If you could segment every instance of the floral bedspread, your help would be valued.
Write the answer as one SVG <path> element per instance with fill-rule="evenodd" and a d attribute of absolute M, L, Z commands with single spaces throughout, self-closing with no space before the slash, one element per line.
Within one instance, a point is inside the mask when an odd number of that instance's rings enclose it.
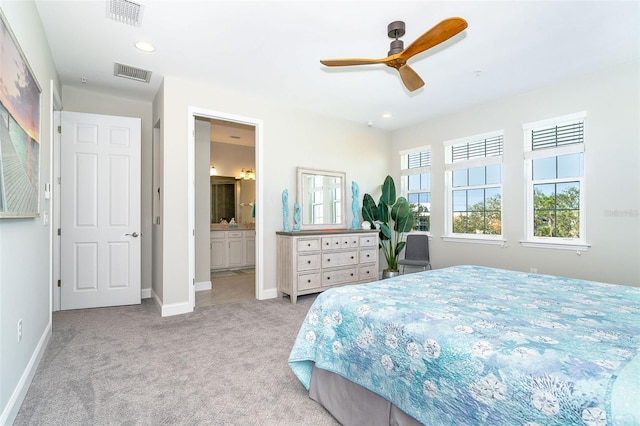
<path fill-rule="evenodd" d="M 640 288 L 465 265 L 405 275 L 372 283 L 330 289 L 319 295 L 307 314 L 289 358 L 289 365 L 305 387 L 309 388 L 313 362 L 318 367 L 338 374 L 386 398 L 408 414 L 428 426 L 445 425 L 640 425 Z"/>

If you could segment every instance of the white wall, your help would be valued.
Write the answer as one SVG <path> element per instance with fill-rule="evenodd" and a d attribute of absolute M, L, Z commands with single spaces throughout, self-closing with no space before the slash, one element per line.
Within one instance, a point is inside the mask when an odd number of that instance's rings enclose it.
<path fill-rule="evenodd" d="M 640 286 L 640 110 L 639 63 L 633 63 L 577 78 L 531 92 L 489 103 L 431 120 L 394 132 L 391 154 L 397 159 L 400 150 L 427 145 L 432 147 L 432 178 L 431 255 L 434 268 L 460 264 L 477 264 L 526 271 L 532 267 L 543 273 Z M 579 255 L 574 251 L 528 248 L 521 246 L 525 231 L 525 194 L 523 150 L 523 124 L 581 111 L 587 111 L 585 168 L 587 241 L 593 247 Z M 506 248 L 476 244 L 444 242 L 441 238 L 444 234 L 444 141 L 504 128 L 503 219 L 503 234 L 508 243 Z M 392 162 L 394 176 L 399 176 L 399 161 Z M 617 217 L 612 211 L 628 212 Z"/>
<path fill-rule="evenodd" d="M 88 89 L 65 86 L 62 89 L 63 110 L 79 112 L 141 118 L 141 228 L 140 232 L 142 240 L 141 249 L 141 289 L 150 289 L 152 280 L 151 272 L 152 256 L 152 184 L 151 180 L 152 154 L 152 106 L 151 102 L 147 102 L 119 97 L 94 91 Z"/>
<path fill-rule="evenodd" d="M 255 171 L 255 148 L 253 147 L 216 142 L 211 142 L 211 162 L 215 164 L 218 176 L 239 177 L 242 169 L 251 169 Z"/>
<path fill-rule="evenodd" d="M 50 241 L 50 226 L 44 226 L 42 218 L 29 219 L 0 219 L 0 424 L 12 423 L 25 395 L 40 356 L 43 352 L 51 332 Z M 51 94 L 50 83 L 52 79 L 58 97 L 61 91 L 57 74 L 37 10 L 32 1 L 17 2 L 0 0 L 0 6 L 42 89 L 40 102 L 40 211 L 51 215 L 50 201 L 43 198 L 43 183 L 50 182 L 51 140 Z M 21 342 L 17 341 L 17 324 L 19 319 L 23 319 L 23 334 Z"/>
<path fill-rule="evenodd" d="M 264 168 L 258 171 L 258 178 L 263 180 L 265 205 L 256 208 L 263 211 L 263 223 L 257 223 L 264 231 L 264 246 L 258 248 L 264 253 L 264 286 L 267 290 L 276 288 L 276 243 L 275 232 L 282 229 L 281 192 L 288 188 L 292 203 L 296 188 L 296 166 L 346 171 L 348 185 L 353 180 L 358 182 L 362 194 L 376 189 L 382 182 L 390 166 L 388 153 L 389 133 L 363 124 L 341 121 L 281 107 L 244 95 L 174 77 L 164 77 L 162 105 L 154 101 L 154 119 L 162 117 L 164 180 L 173 184 L 165 186 L 163 199 L 164 223 L 164 257 L 171 260 L 171 268 L 165 268 L 163 275 L 163 304 L 185 303 L 188 299 L 188 276 L 187 149 L 188 127 L 186 116 L 189 107 L 193 107 L 262 120 L 264 141 Z M 348 224 L 352 218 L 348 211 Z"/>

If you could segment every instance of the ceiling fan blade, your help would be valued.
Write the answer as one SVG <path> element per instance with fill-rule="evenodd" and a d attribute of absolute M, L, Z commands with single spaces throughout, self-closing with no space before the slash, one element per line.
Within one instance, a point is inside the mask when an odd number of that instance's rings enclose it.
<path fill-rule="evenodd" d="M 439 44 L 449 39 L 467 28 L 468 24 L 464 19 L 457 17 L 452 17 L 444 20 L 437 24 L 419 37 L 398 55 L 402 59 L 406 60 L 413 56 Z"/>
<path fill-rule="evenodd" d="M 424 82 L 421 78 L 409 65 L 404 65 L 397 69 L 404 84 L 409 91 L 412 92 L 424 86 Z"/>
<path fill-rule="evenodd" d="M 358 58 L 329 59 L 324 59 L 319 61 L 324 65 L 329 66 L 344 66 L 361 65 L 372 64 L 385 63 L 389 60 L 388 56 L 387 58 L 376 59 Z"/>

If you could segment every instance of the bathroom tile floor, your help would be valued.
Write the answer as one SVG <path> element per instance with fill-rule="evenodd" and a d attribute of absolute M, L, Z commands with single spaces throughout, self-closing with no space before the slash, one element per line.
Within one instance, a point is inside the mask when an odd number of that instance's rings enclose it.
<path fill-rule="evenodd" d="M 231 303 L 235 303 L 247 300 L 255 299 L 255 269 L 244 269 L 240 270 L 211 272 L 211 276 L 212 290 L 196 291 L 196 308 L 207 306 Z"/>

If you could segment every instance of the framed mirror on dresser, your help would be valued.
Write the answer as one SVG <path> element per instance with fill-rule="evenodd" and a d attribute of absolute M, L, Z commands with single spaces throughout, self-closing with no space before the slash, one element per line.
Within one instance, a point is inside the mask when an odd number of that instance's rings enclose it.
<path fill-rule="evenodd" d="M 297 167 L 297 200 L 301 208 L 301 221 L 300 226 L 302 230 L 323 229 L 347 229 L 346 210 L 346 191 L 345 187 L 346 177 L 344 172 L 310 169 Z"/>

